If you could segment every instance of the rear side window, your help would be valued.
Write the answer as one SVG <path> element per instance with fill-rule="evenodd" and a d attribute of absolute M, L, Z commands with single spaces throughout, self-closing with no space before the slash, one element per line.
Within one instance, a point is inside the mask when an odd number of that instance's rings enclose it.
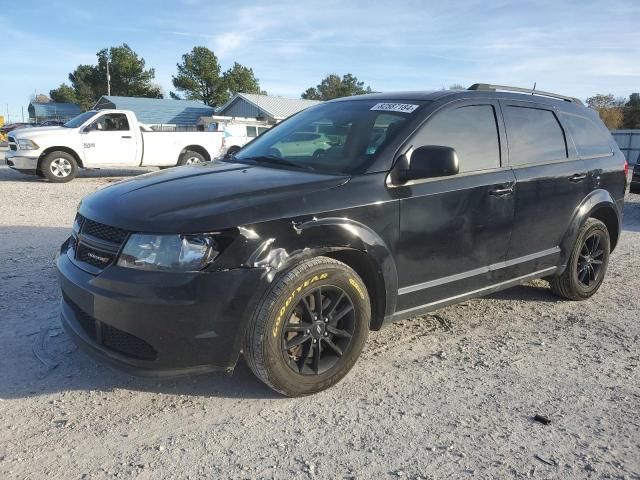
<path fill-rule="evenodd" d="M 608 155 L 612 153 L 611 143 L 611 137 L 608 131 L 603 127 L 598 126 L 590 119 L 580 116 L 569 114 L 563 114 L 562 117 L 563 122 L 569 130 L 576 144 L 577 151 L 580 156 L 589 156 Z"/>
<path fill-rule="evenodd" d="M 247 126 L 246 129 L 246 135 L 249 137 L 256 137 L 257 135 L 257 128 L 254 126 Z"/>
<path fill-rule="evenodd" d="M 529 107 L 507 106 L 505 110 L 505 117 L 507 125 L 509 148 L 509 156 L 511 165 L 523 165 L 568 158 L 564 132 L 553 111 Z"/>
<path fill-rule="evenodd" d="M 418 134 L 416 140 L 417 146 L 434 145 L 453 147 L 458 155 L 460 172 L 466 172 L 496 168 L 500 166 L 500 148 L 495 111 L 493 105 L 473 105 L 455 108 L 439 113 L 424 126 Z"/>

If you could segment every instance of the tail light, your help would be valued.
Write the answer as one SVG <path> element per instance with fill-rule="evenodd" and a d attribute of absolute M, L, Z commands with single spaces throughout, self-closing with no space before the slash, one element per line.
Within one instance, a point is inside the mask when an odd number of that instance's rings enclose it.
<path fill-rule="evenodd" d="M 629 167 L 628 161 L 625 158 L 624 166 L 624 170 L 625 178 L 627 178 L 628 177 Z"/>

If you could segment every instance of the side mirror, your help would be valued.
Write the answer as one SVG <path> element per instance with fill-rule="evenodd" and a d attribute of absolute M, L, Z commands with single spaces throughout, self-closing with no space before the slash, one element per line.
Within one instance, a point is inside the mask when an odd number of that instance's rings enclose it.
<path fill-rule="evenodd" d="M 411 154 L 406 165 L 399 172 L 399 180 L 403 182 L 421 179 L 441 177 L 454 175 L 459 172 L 459 164 L 457 155 L 454 148 L 443 146 L 434 146 L 430 145 L 417 148 Z"/>
<path fill-rule="evenodd" d="M 99 129 L 100 124 L 98 123 L 92 123 L 88 125 L 83 129 L 83 133 L 88 133 L 92 131 L 99 130 L 100 128 Z"/>

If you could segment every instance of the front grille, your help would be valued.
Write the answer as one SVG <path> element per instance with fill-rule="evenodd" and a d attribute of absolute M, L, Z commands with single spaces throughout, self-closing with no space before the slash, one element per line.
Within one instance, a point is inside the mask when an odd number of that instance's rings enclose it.
<path fill-rule="evenodd" d="M 76 259 L 80 261 L 94 266 L 100 268 L 104 268 L 110 264 L 111 264 L 116 255 L 89 247 L 83 243 L 81 243 L 77 246 L 76 253 Z"/>
<path fill-rule="evenodd" d="M 143 340 L 135 336 L 107 324 L 97 321 L 92 317 L 80 309 L 68 296 L 63 293 L 63 298 L 65 302 L 74 312 L 76 319 L 89 338 L 98 344 L 123 355 L 144 360 L 155 360 L 157 357 L 157 352 L 152 346 Z"/>
<path fill-rule="evenodd" d="M 77 236 L 75 246 L 75 260 L 84 264 L 91 265 L 86 269 L 92 273 L 97 273 L 96 268 L 102 270 L 113 263 L 122 245 L 125 241 L 128 235 L 127 231 L 120 228 L 107 225 L 88 219 L 78 213 L 75 220 L 74 227 L 74 231 Z"/>
<path fill-rule="evenodd" d="M 78 215 L 78 222 L 81 226 L 81 232 L 88 235 L 91 235 L 100 239 L 120 245 L 125 240 L 128 233 L 127 231 L 116 227 L 113 227 L 96 222 L 86 218 L 79 214 Z"/>

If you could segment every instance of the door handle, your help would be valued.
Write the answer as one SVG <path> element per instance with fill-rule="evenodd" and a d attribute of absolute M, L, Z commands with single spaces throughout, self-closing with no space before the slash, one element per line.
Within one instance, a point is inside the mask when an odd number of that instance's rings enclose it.
<path fill-rule="evenodd" d="M 514 185 L 512 184 L 508 186 L 500 185 L 492 188 L 489 190 L 489 194 L 495 196 L 502 196 L 512 194 L 514 190 Z"/>
<path fill-rule="evenodd" d="M 586 179 L 588 175 L 584 174 L 575 174 L 570 177 L 569 178 L 570 181 L 575 183 L 580 182 Z"/>
<path fill-rule="evenodd" d="M 127 135 L 123 135 L 123 136 L 120 137 L 126 139 L 131 139 L 132 137 Z"/>

